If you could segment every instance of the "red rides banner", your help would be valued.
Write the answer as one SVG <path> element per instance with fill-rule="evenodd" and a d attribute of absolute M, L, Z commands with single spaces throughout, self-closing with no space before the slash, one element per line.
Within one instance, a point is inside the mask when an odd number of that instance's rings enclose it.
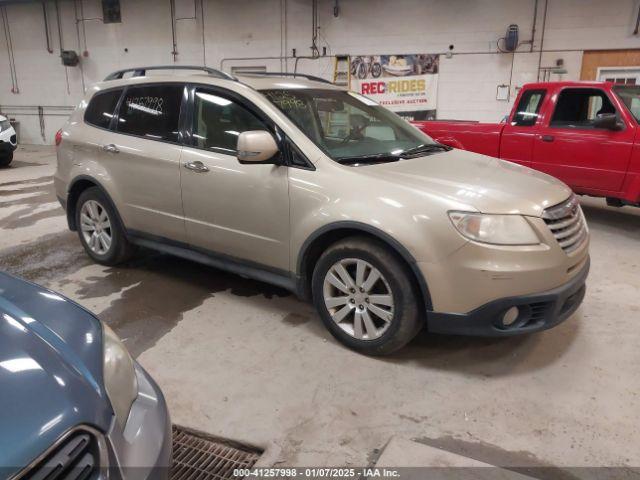
<path fill-rule="evenodd" d="M 351 58 L 351 89 L 364 95 L 395 112 L 410 119 L 419 120 L 435 118 L 438 80 L 439 55 L 425 54 L 387 55 L 357 56 Z"/>

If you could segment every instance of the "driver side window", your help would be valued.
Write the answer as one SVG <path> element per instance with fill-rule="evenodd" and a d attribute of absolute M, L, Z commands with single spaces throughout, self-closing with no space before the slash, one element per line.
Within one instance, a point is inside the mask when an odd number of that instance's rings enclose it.
<path fill-rule="evenodd" d="M 202 149 L 219 151 L 226 154 L 236 155 L 238 135 L 243 132 L 253 130 L 267 130 L 266 125 L 257 117 L 243 106 L 236 102 L 213 92 L 202 89 L 196 89 L 194 101 L 193 136 L 195 146 Z"/>

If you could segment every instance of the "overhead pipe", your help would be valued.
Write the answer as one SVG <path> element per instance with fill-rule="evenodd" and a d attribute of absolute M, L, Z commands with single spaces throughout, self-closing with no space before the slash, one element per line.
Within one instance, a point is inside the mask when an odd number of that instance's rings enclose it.
<path fill-rule="evenodd" d="M 318 0 L 312 0 L 312 38 L 311 53 L 312 57 L 319 57 L 319 50 L 317 45 L 318 33 L 319 26 L 318 25 Z"/>
<path fill-rule="evenodd" d="M 10 74 L 12 83 L 12 87 L 11 92 L 15 94 L 19 94 L 20 92 L 18 82 L 17 72 L 15 64 L 15 60 L 10 29 L 8 17 L 6 10 L 6 6 L 0 6 L 0 11 L 2 18 L 3 28 L 5 35 L 5 40 L 7 47 L 8 58 L 9 64 Z"/>
<path fill-rule="evenodd" d="M 74 0 L 74 12 L 76 28 L 78 47 L 79 52 L 82 48 L 81 36 L 80 31 L 80 21 L 78 15 L 78 0 Z M 79 63 L 83 93 L 84 95 L 86 92 L 86 87 L 83 67 L 83 63 L 81 60 Z M 79 1 L 82 3 L 82 0 Z"/>
<path fill-rule="evenodd" d="M 54 52 L 53 47 L 52 49 L 51 43 L 49 27 L 49 23 L 47 10 L 46 3 L 42 1 L 43 17 L 45 30 L 46 44 L 46 48 L 48 52 L 48 53 L 53 54 Z"/>
<path fill-rule="evenodd" d="M 206 52 L 205 31 L 205 21 L 204 4 L 204 0 L 200 0 L 201 21 L 202 25 L 202 43 L 203 61 L 203 65 L 207 67 L 206 58 Z"/>
<path fill-rule="evenodd" d="M 544 46 L 544 42 L 546 22 L 548 5 L 548 0 L 545 0 L 545 4 L 544 8 L 543 17 L 541 37 L 539 55 L 538 61 L 537 80 L 540 81 L 541 63 L 543 50 Z"/>
<path fill-rule="evenodd" d="M 170 0 L 171 23 L 172 37 L 172 43 L 173 47 L 171 53 L 173 57 L 173 61 L 176 62 L 178 53 L 177 48 L 176 22 L 175 4 L 175 0 Z"/>
<path fill-rule="evenodd" d="M 537 19 L 538 9 L 538 1 L 540 0 L 535 0 L 534 7 L 534 11 L 532 27 L 531 39 L 530 48 L 530 53 L 532 53 L 534 49 L 535 36 L 536 32 Z"/>
<path fill-rule="evenodd" d="M 287 50 L 286 47 L 286 39 L 287 31 L 286 24 L 286 0 L 280 0 L 280 56 L 286 55 Z M 286 63 L 287 62 L 280 58 L 280 67 L 281 71 L 285 72 L 287 67 Z"/>
<path fill-rule="evenodd" d="M 60 54 L 60 58 L 62 58 L 62 51 L 64 50 L 63 41 L 62 29 L 60 13 L 59 8 L 59 4 L 58 0 L 55 0 L 54 2 L 56 14 L 57 25 L 58 29 L 59 41 Z M 68 72 L 68 67 L 64 65 L 66 81 L 67 88 L 67 92 L 70 96 L 71 93 L 70 90 L 70 86 Z"/>
<path fill-rule="evenodd" d="M 284 23 L 283 24 L 283 33 L 284 37 L 283 42 L 283 47 L 280 53 L 282 56 L 286 57 L 288 53 L 288 0 L 283 0 L 283 5 L 282 3 L 283 11 L 282 9 Z M 288 73 L 288 62 L 285 57 L 284 62 L 284 71 Z"/>

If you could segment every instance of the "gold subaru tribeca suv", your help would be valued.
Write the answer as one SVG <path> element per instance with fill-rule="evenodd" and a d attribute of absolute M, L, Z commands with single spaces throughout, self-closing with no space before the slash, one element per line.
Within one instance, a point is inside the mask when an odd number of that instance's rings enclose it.
<path fill-rule="evenodd" d="M 67 212 L 69 227 L 77 232 L 88 255 L 101 264 L 114 265 L 129 259 L 136 246 L 149 247 L 283 287 L 313 301 L 326 326 L 337 339 L 357 351 L 372 355 L 387 354 L 405 346 L 422 327 L 431 332 L 505 336 L 548 329 L 568 318 L 582 302 L 589 266 L 588 229 L 579 204 L 568 187 L 552 177 L 518 165 L 438 144 L 395 114 L 363 96 L 307 75 L 251 74 L 239 78 L 211 69 L 190 66 L 205 73 L 163 75 L 157 67 L 116 72 L 92 89 L 57 135 L 56 192 Z"/>

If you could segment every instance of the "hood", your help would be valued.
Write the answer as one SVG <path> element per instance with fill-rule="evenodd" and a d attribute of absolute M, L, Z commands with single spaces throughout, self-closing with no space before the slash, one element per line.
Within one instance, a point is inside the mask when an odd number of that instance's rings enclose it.
<path fill-rule="evenodd" d="M 0 393 L 0 468 L 13 473 L 31 462 L 69 429 L 81 424 L 92 425 L 103 431 L 107 431 L 112 415 L 111 407 L 104 391 L 102 380 L 102 330 L 98 320 L 78 305 L 54 293 L 0 272 Z"/>
<path fill-rule="evenodd" d="M 569 187 L 555 178 L 537 171 L 509 162 L 471 152 L 455 149 L 450 151 L 417 158 L 376 165 L 357 167 L 362 173 L 392 182 L 396 186 L 422 190 L 448 199 L 457 204 L 468 205 L 483 213 L 508 214 L 519 214 L 531 216 L 540 216 L 543 210 L 567 199 L 571 194 Z"/>

